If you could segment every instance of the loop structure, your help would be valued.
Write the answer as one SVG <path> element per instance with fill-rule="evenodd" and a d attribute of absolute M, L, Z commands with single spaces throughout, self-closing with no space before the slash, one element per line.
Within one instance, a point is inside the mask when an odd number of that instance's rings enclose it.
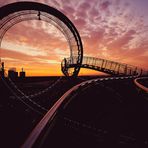
<path fill-rule="evenodd" d="M 68 43 L 70 51 L 70 55 L 69 56 L 71 60 L 75 66 L 72 68 L 66 68 L 62 67 L 62 72 L 63 72 L 65 76 L 77 76 L 79 72 L 83 57 L 83 48 L 81 39 L 79 34 L 75 26 L 74 25 L 63 13 L 56 9 L 47 5 L 35 2 L 15 2 L 17 3 L 12 3 L 7 5 L 0 8 L 0 45 L 5 34 L 11 27 L 20 22 L 30 20 L 35 20 L 44 21 L 53 25 L 62 32 L 66 39 Z M 77 60 L 73 60 L 73 57 L 76 57 Z"/>

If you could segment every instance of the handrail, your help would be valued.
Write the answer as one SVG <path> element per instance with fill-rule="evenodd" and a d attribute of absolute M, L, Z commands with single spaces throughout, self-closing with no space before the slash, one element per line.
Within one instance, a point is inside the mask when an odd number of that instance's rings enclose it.
<path fill-rule="evenodd" d="M 86 68 L 95 70 L 107 73 L 113 75 L 137 75 L 144 76 L 148 75 L 148 71 L 144 69 L 140 68 L 136 66 L 133 66 L 128 64 L 117 62 L 104 59 L 96 57 L 90 57 L 84 56 L 83 59 L 82 64 L 79 66 L 82 68 Z M 62 71 L 67 71 L 69 69 L 77 66 L 77 57 L 73 56 L 73 57 L 63 59 L 61 63 L 61 67 Z"/>
<path fill-rule="evenodd" d="M 115 79 L 115 80 L 131 78 L 135 78 L 137 76 L 127 76 L 123 77 L 114 77 L 104 78 L 100 78 L 89 80 L 82 82 L 79 84 L 78 84 L 67 91 L 53 106 L 46 114 L 33 130 L 26 141 L 25 142 L 21 147 L 22 148 L 32 148 L 44 129 L 49 122 L 52 121 L 52 120 L 57 113 L 57 112 L 60 107 L 60 106 L 69 95 L 74 91 L 75 91 L 81 86 L 87 85 L 94 82 L 105 80 L 105 81 L 107 80 L 111 80 Z"/>
<path fill-rule="evenodd" d="M 77 89 L 80 85 L 81 84 L 85 82 L 83 82 L 73 87 L 64 94 L 53 106 L 46 114 L 39 123 L 34 129 L 27 140 L 22 146 L 21 148 L 32 148 L 35 142 L 38 138 L 40 134 L 43 130 L 44 128 L 47 124 L 56 114 L 56 112 L 59 107 L 66 98 L 67 97 L 68 97 L 71 92 Z"/>
<path fill-rule="evenodd" d="M 138 80 L 144 79 L 148 79 L 148 77 L 145 77 L 141 78 L 136 78 L 134 81 L 135 84 L 141 89 L 147 93 L 148 93 L 148 88 L 145 86 L 139 83 Z"/>

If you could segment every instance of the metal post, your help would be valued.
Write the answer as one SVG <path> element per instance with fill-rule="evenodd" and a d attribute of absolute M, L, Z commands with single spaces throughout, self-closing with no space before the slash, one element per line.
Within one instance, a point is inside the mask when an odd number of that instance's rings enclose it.
<path fill-rule="evenodd" d="M 137 74 L 137 68 L 136 66 L 134 73 L 134 75 Z"/>
<path fill-rule="evenodd" d="M 97 59 L 95 57 L 95 64 L 94 64 L 96 67 L 96 63 Z"/>
<path fill-rule="evenodd" d="M 117 72 L 119 75 L 120 65 L 120 64 L 119 64 Z"/>
<path fill-rule="evenodd" d="M 127 65 L 125 65 L 124 74 L 127 75 Z"/>
<path fill-rule="evenodd" d="M 107 60 L 105 60 L 105 64 L 104 68 L 105 68 L 107 64 Z"/>
<path fill-rule="evenodd" d="M 119 63 L 115 63 L 115 66 L 114 71 L 115 71 L 118 64 Z"/>
<path fill-rule="evenodd" d="M 113 62 L 111 62 L 110 69 L 110 71 L 113 63 Z"/>
<path fill-rule="evenodd" d="M 104 60 L 102 58 L 102 63 L 101 68 L 103 68 Z"/>

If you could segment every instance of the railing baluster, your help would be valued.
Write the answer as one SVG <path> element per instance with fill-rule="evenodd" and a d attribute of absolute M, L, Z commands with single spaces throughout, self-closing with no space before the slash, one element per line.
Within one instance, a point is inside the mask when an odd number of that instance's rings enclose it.
<path fill-rule="evenodd" d="M 112 61 L 107 60 L 99 58 L 91 57 L 83 57 L 83 60 L 82 67 L 88 68 L 104 72 L 114 75 L 114 74 L 119 75 L 133 75 L 137 74 L 141 75 L 145 73 L 145 75 L 147 74 L 148 76 L 148 72 L 133 66 L 125 64 L 119 63 Z M 70 62 L 70 64 L 74 64 L 75 66 L 77 58 L 78 57 L 72 57 L 71 60 L 74 60 Z M 68 61 L 71 59 L 67 60 Z"/>

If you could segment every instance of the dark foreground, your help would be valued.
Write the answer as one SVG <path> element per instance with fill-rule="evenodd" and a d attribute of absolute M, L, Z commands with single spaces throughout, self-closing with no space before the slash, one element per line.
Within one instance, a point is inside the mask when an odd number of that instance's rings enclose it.
<path fill-rule="evenodd" d="M 84 77 L 81 79 L 71 79 L 63 77 L 61 79 L 58 77 L 28 77 L 24 79 L 20 79 L 12 80 L 19 90 L 23 92 L 24 94 L 29 96 L 32 95 L 31 100 L 36 103 L 42 107 L 43 107 L 47 110 L 43 110 L 39 107 L 33 103 L 27 98 L 21 98 L 24 97 L 24 96 L 14 88 L 14 86 L 10 83 L 8 79 L 5 80 L 6 84 L 3 82 L 5 81 L 0 80 L 0 118 L 1 116 L 0 123 L 0 136 L 1 138 L 0 143 L 0 147 L 16 147 L 14 148 L 20 147 L 35 126 L 58 99 L 69 89 L 73 86 L 83 81 L 83 79 L 90 79 L 93 77 Z M 44 90 L 46 89 L 48 90 L 38 95 L 38 93 Z M 11 86 L 9 90 L 7 86 L 6 85 Z"/>
<path fill-rule="evenodd" d="M 46 129 L 47 133 L 45 132 L 46 138 L 44 136 L 40 139 L 43 143 L 42 147 L 70 147 L 111 147 L 115 146 L 120 147 L 148 147 L 148 122 L 147 118 L 148 114 L 148 95 L 138 90 L 134 84 L 132 79 L 125 80 L 115 80 L 103 81 L 87 85 L 83 87 L 72 97 L 72 101 L 64 107 L 54 120 L 51 126 Z M 16 98 L 1 81 L 0 86 L 1 90 L 0 109 L 0 115 L 1 119 L 0 126 L 0 138 L 1 136 L 0 145 L 3 147 L 20 147 L 31 131 L 47 111 L 43 112 L 28 101 L 29 105 L 40 111 L 42 115 L 30 109 Z M 36 102 L 48 110 L 64 93 L 73 86 L 83 81 L 83 79 L 91 79 L 88 77 L 80 79 L 74 79 L 70 80 L 65 78 L 59 81 L 59 83 L 41 95 L 32 98 L 32 100 Z M 55 77 L 48 80 L 43 79 L 39 81 L 31 79 L 22 84 L 19 80 L 16 82 L 20 89 L 27 94 L 34 94 L 42 89 L 44 89 L 55 82 L 58 78 Z M 46 139 L 42 140 L 43 137 Z"/>
<path fill-rule="evenodd" d="M 139 148 L 148 147 L 148 122 L 147 118 L 148 114 L 148 96 L 142 92 L 136 89 L 132 79 L 124 79 L 122 80 L 106 80 L 86 85 L 79 88 L 76 93 L 73 93 L 73 95 L 70 95 L 70 103 L 63 105 L 51 123 L 45 127 L 44 132 L 38 140 L 34 147 L 40 147 L 44 148 L 52 146 L 56 148 L 61 147 L 69 148 L 70 147 L 74 148 L 77 147 L 101 148 L 116 147 L 118 148 L 123 147 L 125 148 L 130 147 Z"/>

